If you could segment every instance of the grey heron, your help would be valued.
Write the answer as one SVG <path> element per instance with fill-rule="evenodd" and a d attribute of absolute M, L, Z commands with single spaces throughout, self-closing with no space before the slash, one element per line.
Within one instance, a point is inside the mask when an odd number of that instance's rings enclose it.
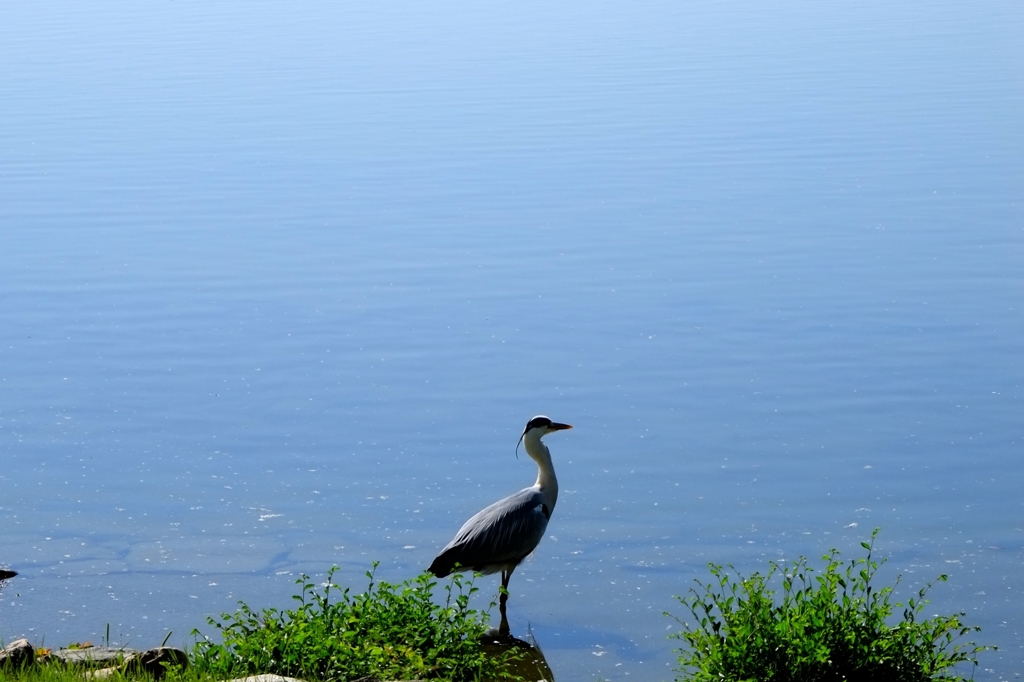
<path fill-rule="evenodd" d="M 541 439 L 548 434 L 559 430 L 572 429 L 571 425 L 555 422 L 541 414 L 529 420 L 519 440 L 525 447 L 527 453 L 538 465 L 538 474 L 536 483 L 485 508 L 470 518 L 433 561 L 428 570 L 440 579 L 454 572 L 470 570 L 485 574 L 501 571 L 502 587 L 499 599 L 501 619 L 500 634 L 508 635 L 506 612 L 509 580 L 517 565 L 536 548 L 543 536 L 557 501 L 558 485 L 549 449 Z"/>

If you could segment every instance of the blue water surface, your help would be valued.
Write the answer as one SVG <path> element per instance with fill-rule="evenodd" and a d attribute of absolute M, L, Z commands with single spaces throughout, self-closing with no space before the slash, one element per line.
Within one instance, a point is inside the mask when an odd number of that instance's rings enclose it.
<path fill-rule="evenodd" d="M 715 561 L 747 571 L 837 547 L 852 559 L 877 526 L 882 583 L 902 575 L 901 598 L 943 573 L 927 613 L 963 612 L 1000 651 L 983 653 L 975 680 L 1017 679 L 1024 671 L 1024 464 L 1024 5 L 1006 0 L 915 2 L 348 3 L 176 2 L 36 3 L 0 7 L 0 563 L 21 573 L 0 592 L 0 637 L 55 645 L 110 636 L 132 646 L 191 642 L 190 631 L 242 599 L 255 606 L 287 606 L 299 573 L 321 576 L 338 563 L 341 581 L 360 589 L 373 561 L 389 581 L 415 576 L 473 511 L 534 481 L 533 463 L 513 451 L 526 419 L 541 412 L 577 428 L 548 438 L 563 490 L 546 539 L 511 580 L 512 630 L 535 635 L 559 680 L 672 679 L 678 596 Z M 480 608 L 496 596 L 496 579 L 480 578 Z"/>

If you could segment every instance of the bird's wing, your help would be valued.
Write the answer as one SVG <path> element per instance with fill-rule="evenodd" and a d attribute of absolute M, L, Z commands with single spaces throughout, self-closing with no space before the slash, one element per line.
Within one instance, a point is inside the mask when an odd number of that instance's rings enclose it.
<path fill-rule="evenodd" d="M 476 570 L 486 570 L 487 565 L 520 560 L 534 550 L 543 536 L 551 511 L 545 503 L 543 495 L 534 488 L 528 488 L 486 507 L 469 519 L 432 564 L 430 571 L 447 575 L 455 564 Z"/>

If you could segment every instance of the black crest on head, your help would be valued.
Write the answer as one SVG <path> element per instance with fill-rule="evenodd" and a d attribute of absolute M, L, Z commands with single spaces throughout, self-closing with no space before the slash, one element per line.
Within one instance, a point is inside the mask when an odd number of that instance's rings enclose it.
<path fill-rule="evenodd" d="M 547 416 L 536 416 L 528 422 L 524 430 L 524 434 L 531 429 L 550 426 L 552 422 Z"/>
<path fill-rule="evenodd" d="M 547 416 L 536 416 L 528 422 L 516 446 L 516 456 L 518 459 L 518 448 L 526 434 L 530 430 L 534 428 L 551 426 L 552 422 Z"/>

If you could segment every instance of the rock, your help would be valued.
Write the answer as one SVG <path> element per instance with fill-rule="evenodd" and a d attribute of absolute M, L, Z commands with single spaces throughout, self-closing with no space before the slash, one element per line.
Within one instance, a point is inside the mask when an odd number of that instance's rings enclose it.
<path fill-rule="evenodd" d="M 128 649 L 102 646 L 70 649 L 62 649 L 52 653 L 51 657 L 68 665 L 101 668 L 120 665 L 127 656 L 139 652 Z"/>
<path fill-rule="evenodd" d="M 9 579 L 14 577 L 18 575 L 15 571 L 3 568 L 0 568 L 0 581 Z"/>
<path fill-rule="evenodd" d="M 121 675 L 135 677 L 143 673 L 155 679 L 159 679 L 163 677 L 167 669 L 164 664 L 186 668 L 188 664 L 187 654 L 182 650 L 171 647 L 159 647 L 142 652 L 132 651 L 127 654 L 120 665 L 104 668 L 86 673 L 85 678 L 95 680 L 102 680 Z"/>
<path fill-rule="evenodd" d="M 186 652 L 178 648 L 164 646 L 147 650 L 141 653 L 130 656 L 121 667 L 121 671 L 135 673 L 142 671 L 156 679 L 162 678 L 168 666 L 184 668 L 188 667 L 188 658 Z"/>
<path fill-rule="evenodd" d="M 7 668 L 23 668 L 35 662 L 35 655 L 34 649 L 27 639 L 22 638 L 14 641 L 10 644 L 0 649 L 0 669 Z"/>

